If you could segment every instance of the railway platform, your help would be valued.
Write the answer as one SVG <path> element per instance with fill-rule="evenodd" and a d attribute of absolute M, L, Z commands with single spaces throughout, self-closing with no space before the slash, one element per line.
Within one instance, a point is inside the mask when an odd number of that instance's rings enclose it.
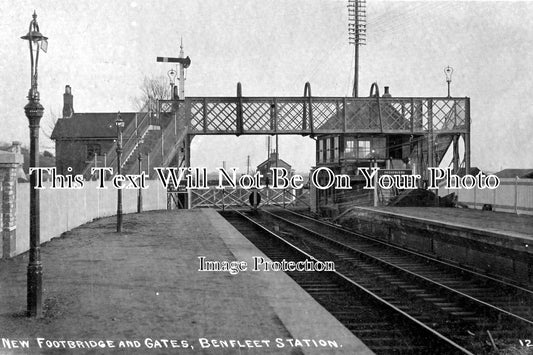
<path fill-rule="evenodd" d="M 474 229 L 488 234 L 493 233 L 502 235 L 506 235 L 510 238 L 519 238 L 533 241 L 533 216 L 529 215 L 520 215 L 504 212 L 485 211 L 476 209 L 428 207 L 371 207 L 373 209 L 393 215 L 397 215 L 406 218 L 412 217 L 421 220 L 425 220 L 433 224 L 440 224 L 467 229 Z"/>
<path fill-rule="evenodd" d="M 44 318 L 37 319 L 25 318 L 27 253 L 0 262 L 0 354 L 48 353 L 63 349 L 83 353 L 117 353 L 168 354 L 172 353 L 241 354 L 372 354 L 370 350 L 284 273 L 243 271 L 233 274 L 226 271 L 199 271 L 199 257 L 214 261 L 244 261 L 251 264 L 253 256 L 265 256 L 213 209 L 154 212 L 124 215 L 123 233 L 115 233 L 115 217 L 105 218 L 88 223 L 42 245 Z"/>
<path fill-rule="evenodd" d="M 399 245 L 435 255 L 440 258 L 477 269 L 483 272 L 510 279 L 524 284 L 533 285 L 533 216 L 490 211 L 456 208 L 422 207 L 354 207 L 338 218 L 338 222 L 352 229 L 377 236 Z"/>

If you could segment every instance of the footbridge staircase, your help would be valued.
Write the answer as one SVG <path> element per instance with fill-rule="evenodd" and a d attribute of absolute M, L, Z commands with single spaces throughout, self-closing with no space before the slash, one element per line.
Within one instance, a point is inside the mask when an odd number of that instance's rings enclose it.
<path fill-rule="evenodd" d="M 184 102 L 171 102 L 159 101 L 154 105 L 147 104 L 123 130 L 122 141 L 121 174 L 136 174 L 144 170 L 148 176 L 154 177 L 153 167 L 182 166 L 185 162 L 187 149 L 185 145 L 188 141 L 188 129 L 184 110 L 179 108 Z M 117 158 L 117 144 L 116 140 L 109 150 L 105 154 L 105 162 L 92 161 L 88 163 L 82 173 L 86 180 L 97 179 L 96 175 L 91 173 L 92 168 L 105 166 L 113 168 L 113 174 L 116 174 Z"/>

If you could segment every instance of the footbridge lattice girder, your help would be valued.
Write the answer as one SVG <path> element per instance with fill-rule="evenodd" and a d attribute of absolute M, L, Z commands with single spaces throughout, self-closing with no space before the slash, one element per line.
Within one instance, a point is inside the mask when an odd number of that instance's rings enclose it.
<path fill-rule="evenodd" d="M 185 167 L 190 164 L 190 139 L 195 135 L 266 135 L 289 134 L 313 136 L 331 134 L 407 134 L 427 137 L 428 142 L 434 142 L 435 137 L 446 135 L 453 136 L 463 135 L 465 142 L 465 162 L 467 169 L 470 165 L 470 99 L 466 97 L 380 97 L 378 91 L 369 97 L 321 97 L 311 96 L 310 84 L 306 83 L 303 97 L 243 97 L 240 82 L 237 87 L 237 97 L 190 97 L 183 100 L 158 100 L 157 107 L 153 107 L 151 101 L 145 105 L 134 122 L 124 129 L 126 140 L 123 145 L 124 160 L 121 165 L 125 165 L 152 125 L 159 124 L 161 131 L 160 135 L 148 154 L 147 160 L 150 166 L 159 165 L 167 167 L 177 154 L 183 155 Z M 116 142 L 107 153 L 107 166 L 113 166 L 116 156 Z M 84 176 L 90 177 L 92 168 L 97 162 L 89 162 L 83 172 Z M 432 157 L 433 143 L 428 145 L 428 154 Z M 157 109 L 157 117 L 153 117 L 153 109 Z"/>
<path fill-rule="evenodd" d="M 469 133 L 470 119 L 469 98 L 441 98 L 433 97 L 381 98 L 370 97 L 365 98 L 330 97 L 191 97 L 184 100 L 160 100 L 158 106 L 159 114 L 177 112 L 184 118 L 188 133 L 196 135 L 217 134 L 293 134 L 308 135 L 345 133 L 436 134 L 458 134 Z"/>

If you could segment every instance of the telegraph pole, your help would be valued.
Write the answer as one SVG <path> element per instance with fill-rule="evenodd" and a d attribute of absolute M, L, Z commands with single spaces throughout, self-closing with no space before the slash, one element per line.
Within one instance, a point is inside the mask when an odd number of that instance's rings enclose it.
<path fill-rule="evenodd" d="M 366 44 L 366 0 L 348 0 L 348 16 L 349 22 L 348 27 L 349 39 L 349 43 L 354 45 L 354 76 L 353 97 L 358 97 L 359 64 L 359 46 Z"/>

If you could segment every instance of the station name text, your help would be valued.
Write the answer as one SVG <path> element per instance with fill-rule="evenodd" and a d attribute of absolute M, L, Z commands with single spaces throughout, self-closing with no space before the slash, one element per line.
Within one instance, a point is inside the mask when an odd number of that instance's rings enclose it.
<path fill-rule="evenodd" d="M 443 188 L 448 189 L 496 189 L 501 183 L 497 176 L 480 172 L 476 176 L 468 174 L 460 176 L 453 173 L 451 168 L 428 168 L 428 172 L 423 182 L 420 174 L 406 174 L 401 171 L 389 170 L 382 170 L 374 166 L 373 168 L 358 168 L 358 174 L 362 177 L 364 189 L 416 189 L 424 184 L 429 189 Z M 302 175 L 292 174 L 285 168 L 277 167 L 271 167 L 267 177 L 260 172 L 249 174 L 238 174 L 238 168 L 218 168 L 217 178 L 211 187 L 218 189 L 262 189 L 266 187 L 273 189 L 302 189 L 307 183 Z M 193 189 L 198 190 L 209 189 L 211 185 L 208 180 L 207 168 L 203 167 L 176 168 L 170 167 L 156 167 L 154 170 L 159 181 L 165 189 L 172 187 L 178 187 L 186 190 Z M 117 189 L 148 189 L 148 175 L 144 171 L 139 174 L 113 174 L 113 168 L 107 167 L 91 168 L 92 177 L 97 181 L 96 189 L 106 189 L 110 187 Z M 35 189 L 82 189 L 85 185 L 84 175 L 58 174 L 56 168 L 40 167 L 30 169 L 30 174 L 34 173 Z M 343 190 L 352 189 L 354 177 L 347 174 L 336 174 L 330 169 L 326 167 L 316 168 L 310 175 L 308 184 L 322 190 L 333 188 Z"/>

